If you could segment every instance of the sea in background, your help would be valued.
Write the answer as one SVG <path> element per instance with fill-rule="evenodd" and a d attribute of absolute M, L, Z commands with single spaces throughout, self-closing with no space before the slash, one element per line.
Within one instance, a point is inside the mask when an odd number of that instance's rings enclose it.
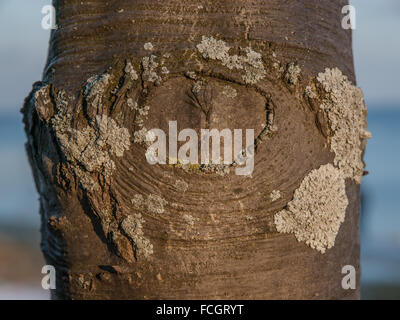
<path fill-rule="evenodd" d="M 364 178 L 362 186 L 362 207 L 361 230 L 362 256 L 362 298 L 400 298 L 400 220 L 399 203 L 400 181 L 400 110 L 399 106 L 371 106 L 368 117 L 369 129 L 374 136 L 369 142 L 365 157 L 369 174 Z M 47 299 L 49 294 L 42 289 L 40 283 L 42 277 L 41 268 L 44 264 L 39 248 L 39 227 L 38 200 L 24 148 L 24 144 L 26 140 L 20 114 L 14 113 L 0 113 L 0 299 Z"/>

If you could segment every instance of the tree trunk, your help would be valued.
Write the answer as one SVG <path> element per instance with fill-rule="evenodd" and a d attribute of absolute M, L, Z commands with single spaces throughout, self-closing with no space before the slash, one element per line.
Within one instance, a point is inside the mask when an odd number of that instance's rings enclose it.
<path fill-rule="evenodd" d="M 40 198 L 42 226 L 42 247 L 47 263 L 56 267 L 58 284 L 52 298 L 63 299 L 346 299 L 359 297 L 359 237 L 360 183 L 363 172 L 362 155 L 368 133 L 365 129 L 365 111 L 361 91 L 353 85 L 355 81 L 350 31 L 341 28 L 343 0 L 263 1 L 224 0 L 218 1 L 178 0 L 93 1 L 55 0 L 58 30 L 52 31 L 48 59 L 42 82 L 36 82 L 22 110 L 28 139 L 27 149 Z M 177 121 L 178 129 L 192 128 L 199 132 L 203 128 L 255 129 L 254 171 L 248 176 L 235 174 L 238 164 L 222 165 L 149 164 L 145 156 L 149 143 L 144 140 L 149 129 L 158 128 L 168 132 L 168 121 Z M 346 265 L 354 265 L 357 275 L 357 289 L 342 289 L 342 268 Z"/>

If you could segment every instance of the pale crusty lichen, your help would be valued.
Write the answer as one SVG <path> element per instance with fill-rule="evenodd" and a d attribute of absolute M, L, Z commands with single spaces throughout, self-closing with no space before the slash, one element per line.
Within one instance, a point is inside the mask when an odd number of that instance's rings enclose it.
<path fill-rule="evenodd" d="M 231 70 L 236 69 L 245 71 L 242 77 L 246 84 L 254 84 L 266 77 L 266 72 L 263 60 L 261 54 L 254 51 L 249 47 L 240 50 L 240 55 L 229 55 L 230 48 L 223 40 L 217 40 L 212 37 L 203 36 L 201 41 L 197 46 L 197 48 L 204 58 L 207 59 L 217 60 L 221 62 L 221 64 Z"/>
<path fill-rule="evenodd" d="M 138 80 L 138 75 L 131 62 L 129 60 L 126 64 L 125 69 L 124 68 L 125 73 L 129 76 L 131 80 L 136 81 L 134 80 Z"/>
<path fill-rule="evenodd" d="M 335 154 L 334 164 L 342 171 L 345 177 L 353 179 L 360 184 L 363 174 L 364 168 L 364 164 L 362 160 L 362 155 L 365 144 L 365 139 L 370 138 L 370 134 L 366 129 L 367 125 L 366 120 L 366 110 L 361 89 L 351 84 L 347 77 L 337 68 L 331 69 L 327 68 L 324 73 L 320 73 L 317 78 L 318 84 L 326 92 L 326 97 L 320 106 L 320 108 L 327 117 L 330 130 L 329 139 L 331 149 Z"/>
<path fill-rule="evenodd" d="M 148 130 L 144 127 L 134 132 L 134 142 L 137 143 L 144 143 L 146 141 L 146 137 Z"/>
<path fill-rule="evenodd" d="M 133 199 L 131 199 L 131 202 L 136 210 L 146 210 L 150 213 L 156 214 L 160 214 L 164 212 L 165 211 L 164 207 L 167 203 L 167 201 L 159 195 L 153 194 L 148 195 L 146 200 L 142 195 L 139 194 L 135 195 Z"/>
<path fill-rule="evenodd" d="M 142 195 L 140 194 L 136 194 L 132 200 L 131 198 L 131 203 L 133 204 L 134 208 L 139 210 L 142 209 L 144 203 L 144 199 Z"/>
<path fill-rule="evenodd" d="M 167 67 L 163 66 L 161 69 L 161 73 L 166 75 L 170 73 L 170 72 Z"/>
<path fill-rule="evenodd" d="M 314 99 L 318 96 L 317 95 L 313 90 L 311 86 L 306 86 L 304 93 L 306 97 L 313 99 Z"/>
<path fill-rule="evenodd" d="M 289 84 L 296 85 L 300 76 L 301 72 L 301 68 L 297 65 L 294 63 L 288 63 L 285 75 L 286 82 L 287 80 Z"/>
<path fill-rule="evenodd" d="M 201 172 L 217 174 L 217 175 L 222 176 L 228 175 L 230 172 L 230 166 L 225 164 L 221 164 L 202 164 L 199 169 Z"/>
<path fill-rule="evenodd" d="M 149 42 L 148 42 L 144 44 L 144 49 L 148 51 L 152 51 L 154 48 L 153 44 Z"/>
<path fill-rule="evenodd" d="M 198 94 L 202 89 L 204 84 L 203 81 L 196 81 L 193 85 L 191 89 L 191 90 L 194 94 Z"/>
<path fill-rule="evenodd" d="M 184 214 L 183 217 L 184 220 L 188 225 L 193 226 L 194 226 L 195 222 L 200 220 L 198 218 L 194 218 L 193 216 L 188 214 Z"/>
<path fill-rule="evenodd" d="M 277 231 L 283 233 L 293 233 L 296 237 L 298 241 L 302 241 L 311 247 L 323 253 L 328 249 L 334 246 L 335 240 L 341 224 L 345 218 L 345 214 L 348 203 L 345 187 L 345 180 L 342 172 L 330 164 L 322 166 L 318 169 L 312 171 L 305 177 L 300 186 L 294 193 L 293 200 L 288 203 L 287 208 L 277 213 L 274 218 Z"/>
<path fill-rule="evenodd" d="M 196 80 L 198 77 L 196 73 L 197 72 L 191 71 L 187 71 L 185 74 L 185 76 L 193 80 Z"/>
<path fill-rule="evenodd" d="M 131 98 L 128 98 L 127 101 L 127 105 L 131 110 L 135 110 L 138 106 L 138 103 Z"/>
<path fill-rule="evenodd" d="M 167 201 L 160 196 L 159 195 L 151 194 L 150 194 L 147 199 L 146 206 L 147 204 L 147 209 L 150 213 L 159 214 L 163 213 L 165 209 L 164 208 L 164 207 L 167 203 Z"/>
<path fill-rule="evenodd" d="M 42 103 L 45 105 L 52 102 L 51 101 L 49 94 L 48 95 L 49 85 L 47 84 L 42 86 L 34 93 L 35 102 L 36 101 L 40 101 L 38 100 L 42 99 Z M 37 104 L 36 107 L 38 107 Z"/>
<path fill-rule="evenodd" d="M 144 220 L 141 214 L 137 213 L 138 214 L 132 214 L 125 218 L 121 224 L 121 227 L 123 231 L 129 238 L 132 242 L 135 248 L 136 254 L 142 255 L 146 258 L 153 254 L 153 246 L 149 240 L 144 236 L 143 227 Z"/>
<path fill-rule="evenodd" d="M 175 187 L 177 191 L 182 192 L 182 193 L 187 191 L 188 187 L 188 184 L 183 180 L 178 179 L 178 180 L 175 181 L 174 187 Z"/>
<path fill-rule="evenodd" d="M 97 115 L 90 125 L 80 130 L 72 129 L 68 129 L 61 131 L 56 131 L 62 149 L 69 160 L 76 160 L 89 171 L 91 172 L 98 168 L 105 167 L 111 170 L 114 169 L 114 164 L 110 157 L 112 155 L 122 157 L 125 150 L 129 150 L 130 144 L 130 135 L 127 128 L 120 128 L 114 120 L 104 115 Z"/>
<path fill-rule="evenodd" d="M 90 122 L 88 126 L 80 130 L 74 129 L 64 123 L 70 119 L 66 116 L 61 116 L 58 113 L 53 119 L 52 123 L 62 150 L 69 162 L 75 164 L 75 173 L 79 179 L 82 186 L 86 189 L 92 190 L 97 188 L 97 184 L 92 178 L 90 173 L 97 171 L 102 173 L 106 176 L 110 176 L 115 168 L 115 164 L 111 157 L 113 154 L 117 157 L 122 157 L 125 151 L 130 149 L 130 135 L 128 129 L 120 127 L 113 119 L 103 115 L 98 115 Z"/>
<path fill-rule="evenodd" d="M 157 83 L 161 82 L 162 78 L 158 75 L 156 71 L 160 64 L 155 61 L 157 57 L 158 56 L 152 55 L 149 57 L 143 57 L 142 62 L 143 71 L 142 75 L 144 80 L 147 81 Z"/>
<path fill-rule="evenodd" d="M 66 159 L 70 164 L 79 183 L 83 189 L 90 191 L 99 189 L 99 185 L 92 173 L 100 173 L 106 176 L 110 176 L 115 168 L 115 164 L 111 156 L 122 157 L 125 151 L 130 149 L 130 135 L 128 129 L 119 127 L 116 121 L 104 115 L 98 115 L 89 120 L 88 125 L 78 130 L 73 123 L 73 117 L 68 107 L 72 100 L 63 89 L 56 94 L 55 100 L 54 113 L 49 120 L 49 125 L 52 129 L 59 143 L 61 149 Z M 96 108 L 101 106 L 103 96 L 109 84 L 111 76 L 108 74 L 93 76 L 87 80 L 84 90 L 84 97 L 88 105 L 92 105 Z M 35 97 L 42 97 L 43 89 L 47 92 L 48 86 L 46 86 L 38 92 L 40 93 L 35 93 Z M 80 105 L 75 110 L 80 112 Z M 46 103 L 50 101 L 45 99 Z"/>
<path fill-rule="evenodd" d="M 246 52 L 246 57 L 242 57 L 244 68 L 246 73 L 243 76 L 243 80 L 248 84 L 254 84 L 261 80 L 266 76 L 266 72 L 262 58 L 261 54 L 254 51 L 249 47 L 244 49 L 245 54 Z"/>
<path fill-rule="evenodd" d="M 219 60 L 223 62 L 225 64 L 227 64 L 229 60 L 229 53 L 230 47 L 226 45 L 226 43 L 225 42 L 221 40 L 217 40 L 212 37 L 209 38 L 205 36 L 202 37 L 202 41 L 201 43 L 197 45 L 198 50 L 202 53 L 204 58 L 207 58 L 215 60 Z"/>
<path fill-rule="evenodd" d="M 237 90 L 234 88 L 228 85 L 226 85 L 223 90 L 222 93 L 229 98 L 235 98 L 237 95 Z"/>
<path fill-rule="evenodd" d="M 137 130 L 134 133 L 134 142 L 139 144 L 148 142 L 146 138 L 148 131 L 146 127 L 144 127 L 144 123 L 147 119 L 150 108 L 149 106 L 139 106 L 136 102 L 133 106 L 133 110 L 137 111 L 136 112 L 135 125 L 137 126 Z"/>
<path fill-rule="evenodd" d="M 103 94 L 105 90 L 109 84 L 111 79 L 111 75 L 107 73 L 106 73 L 99 75 L 95 75 L 91 77 L 87 80 L 86 85 L 84 91 L 85 97 L 88 102 L 94 106 L 99 107 L 101 106 L 103 97 Z"/>
<path fill-rule="evenodd" d="M 275 201 L 281 198 L 281 194 L 279 190 L 273 190 L 270 195 L 271 200 L 274 201 Z"/>

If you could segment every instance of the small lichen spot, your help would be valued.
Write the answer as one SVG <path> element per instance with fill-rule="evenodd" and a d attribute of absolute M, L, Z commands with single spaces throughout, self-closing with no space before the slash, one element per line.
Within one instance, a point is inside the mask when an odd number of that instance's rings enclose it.
<path fill-rule="evenodd" d="M 154 48 L 153 44 L 149 42 L 144 44 L 144 49 L 148 51 L 152 51 Z"/>
<path fill-rule="evenodd" d="M 293 63 L 289 63 L 285 74 L 285 78 L 290 84 L 295 85 L 297 84 L 301 71 L 301 68 L 297 65 Z"/>
<path fill-rule="evenodd" d="M 281 194 L 279 190 L 273 190 L 270 195 L 270 197 L 273 202 L 281 198 Z"/>
<path fill-rule="evenodd" d="M 237 90 L 232 87 L 228 85 L 226 86 L 225 86 L 222 92 L 223 94 L 229 98 L 235 98 L 237 95 Z"/>

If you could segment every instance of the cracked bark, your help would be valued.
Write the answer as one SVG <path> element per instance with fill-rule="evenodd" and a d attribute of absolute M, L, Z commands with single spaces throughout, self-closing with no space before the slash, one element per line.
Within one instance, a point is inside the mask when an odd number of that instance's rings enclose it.
<path fill-rule="evenodd" d="M 89 1 L 70 1 L 54 1 L 59 28 L 51 33 L 48 59 L 41 82 L 36 83 L 23 108 L 24 118 L 28 139 L 27 150 L 40 197 L 42 226 L 42 247 L 47 263 L 55 266 L 57 271 L 57 288 L 52 294 L 55 299 L 348 299 L 359 297 L 359 290 L 343 290 L 341 268 L 346 265 L 355 265 L 359 277 L 359 185 L 348 178 L 345 182 L 349 204 L 333 248 L 322 254 L 297 241 L 293 234 L 277 234 L 273 216 L 285 207 L 304 178 L 311 171 L 333 161 L 334 156 L 327 146 L 327 139 L 316 108 L 303 94 L 311 79 L 326 68 L 338 67 L 354 84 L 355 79 L 351 46 L 351 33 L 341 28 L 341 9 L 348 1 L 247 1 L 231 0 L 215 2 L 188 0 Z M 144 157 L 146 145 L 134 142 L 134 133 L 143 128 L 160 128 L 167 132 L 168 120 L 178 120 L 178 131 L 186 128 L 255 129 L 259 139 L 252 178 L 228 174 L 220 175 L 199 170 L 184 170 L 175 166 L 150 166 Z M 256 84 L 245 84 L 239 72 L 222 66 L 219 62 L 203 58 L 196 48 L 203 36 L 223 39 L 237 54 L 241 48 L 250 47 L 261 54 L 266 68 L 266 77 Z M 99 148 L 96 159 L 101 155 L 108 158 L 93 168 L 79 156 L 63 145 L 62 135 L 71 138 L 72 129 L 81 132 L 87 130 L 94 139 L 79 151 L 84 154 L 89 147 Z M 112 152 L 113 144 L 96 125 L 96 116 L 107 116 L 119 128 L 127 128 L 131 136 L 129 149 L 124 148 L 121 157 Z M 100 74 L 111 74 L 110 80 L 95 98 L 101 98 L 101 103 L 89 95 L 87 79 Z M 156 56 L 156 75 L 162 79 L 152 82 L 143 66 L 143 57 Z M 291 83 L 280 68 L 285 68 L 294 62 L 302 68 L 298 83 Z M 193 87 L 200 78 L 211 89 L 201 96 L 193 96 Z M 222 92 L 227 86 L 237 91 L 233 99 Z M 129 61 L 140 79 L 134 80 L 127 67 Z M 270 193 L 279 189 L 281 197 L 272 201 Z M 147 105 L 149 109 L 145 117 L 140 116 Z M 187 73 L 196 73 L 196 80 Z"/>

